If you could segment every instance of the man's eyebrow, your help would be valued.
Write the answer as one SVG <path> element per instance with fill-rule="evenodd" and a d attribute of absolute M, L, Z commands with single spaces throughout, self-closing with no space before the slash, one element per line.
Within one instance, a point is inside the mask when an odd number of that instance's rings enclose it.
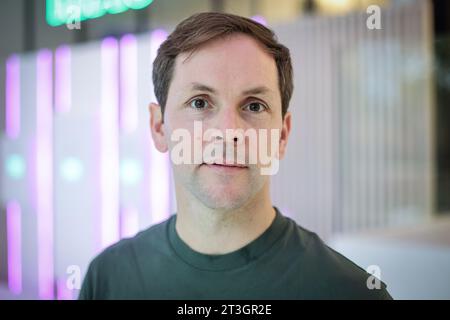
<path fill-rule="evenodd" d="M 246 90 L 241 94 L 246 95 L 253 95 L 264 94 L 270 92 L 272 90 L 265 86 L 259 86 L 249 89 Z"/>
<path fill-rule="evenodd" d="M 253 95 L 264 94 L 270 92 L 272 90 L 265 86 L 256 86 L 258 87 L 251 88 L 243 91 L 241 95 Z M 203 91 L 215 94 L 217 93 L 217 90 L 213 88 L 203 84 L 195 82 L 193 82 L 192 85 L 192 90 L 199 91 Z"/>
<path fill-rule="evenodd" d="M 208 92 L 214 94 L 218 93 L 216 92 L 218 91 L 213 88 L 208 86 L 200 83 L 194 82 L 192 85 L 191 89 L 197 91 L 203 91 Z"/>

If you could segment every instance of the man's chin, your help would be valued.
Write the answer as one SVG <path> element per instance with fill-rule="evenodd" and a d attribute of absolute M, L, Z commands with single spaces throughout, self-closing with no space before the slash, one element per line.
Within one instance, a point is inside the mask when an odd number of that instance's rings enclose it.
<path fill-rule="evenodd" d="M 224 200 L 226 201 L 214 199 L 215 200 L 211 199 L 205 202 L 204 204 L 205 206 L 211 209 L 224 212 L 236 210 L 243 207 L 245 203 L 245 201 L 234 201 Z"/>
<path fill-rule="evenodd" d="M 222 210 L 226 211 L 229 210 L 233 210 L 241 207 L 245 205 L 248 200 L 249 196 L 249 191 L 245 191 L 241 189 L 237 188 L 224 188 L 220 186 L 212 187 L 212 186 L 201 192 L 200 199 L 204 204 L 204 205 L 212 209 Z"/>
<path fill-rule="evenodd" d="M 190 192 L 206 206 L 212 209 L 218 209 L 226 211 L 240 208 L 247 204 L 249 200 L 253 197 L 260 188 L 257 186 L 261 186 L 258 182 L 262 181 L 253 181 L 251 172 L 248 168 L 238 173 L 231 174 L 220 172 L 205 168 L 205 170 L 199 170 L 190 184 Z"/>

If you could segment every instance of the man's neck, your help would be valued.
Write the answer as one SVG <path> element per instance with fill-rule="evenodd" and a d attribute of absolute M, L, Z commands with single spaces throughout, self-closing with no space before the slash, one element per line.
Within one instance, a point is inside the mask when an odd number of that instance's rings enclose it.
<path fill-rule="evenodd" d="M 268 185 L 265 185 L 259 193 L 244 206 L 237 209 L 228 211 L 209 209 L 196 199 L 187 199 L 189 196 L 177 190 L 177 205 L 178 207 L 176 225 L 176 230 L 179 236 L 189 247 L 198 252 L 206 254 L 224 254 L 232 252 L 243 247 L 257 238 L 271 225 L 275 217 L 275 211 L 271 202 Z"/>

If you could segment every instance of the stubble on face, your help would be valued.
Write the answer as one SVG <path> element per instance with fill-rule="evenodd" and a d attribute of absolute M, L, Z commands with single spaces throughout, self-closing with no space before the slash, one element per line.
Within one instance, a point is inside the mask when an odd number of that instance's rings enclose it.
<path fill-rule="evenodd" d="M 278 104 L 278 110 L 272 110 L 273 114 L 280 113 L 277 117 L 268 113 L 257 116 L 243 115 L 239 123 L 247 128 L 268 129 L 281 126 L 281 100 L 278 90 L 277 69 L 272 57 L 267 54 L 256 41 L 244 35 L 237 35 L 224 39 L 218 39 L 198 50 L 193 54 L 184 54 L 177 57 L 174 75 L 169 93 L 166 111 L 166 123 L 169 133 L 178 128 L 185 128 L 192 133 L 194 121 L 202 120 L 206 127 L 221 126 L 221 120 L 214 119 L 218 117 L 215 113 L 202 114 L 193 112 L 187 108 L 181 108 L 179 102 L 185 99 L 180 97 L 187 84 L 192 82 L 205 83 L 217 88 L 223 103 L 221 107 L 233 108 L 231 101 L 238 101 L 233 97 L 245 87 L 264 84 L 278 94 L 262 98 L 273 105 Z M 210 209 L 232 210 L 242 207 L 257 196 L 269 182 L 268 176 L 261 175 L 259 165 L 250 164 L 244 169 L 231 169 L 209 166 L 205 164 L 182 164 L 173 166 L 176 185 L 184 191 Z M 169 150 L 173 147 L 169 141 Z"/>

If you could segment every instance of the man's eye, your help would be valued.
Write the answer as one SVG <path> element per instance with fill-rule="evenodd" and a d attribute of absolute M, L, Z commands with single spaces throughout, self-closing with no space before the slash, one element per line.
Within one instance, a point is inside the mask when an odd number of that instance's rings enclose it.
<path fill-rule="evenodd" d="M 197 99 L 193 99 L 190 103 L 190 106 L 195 109 L 205 109 L 209 106 L 208 102 L 204 99 L 196 98 Z"/>
<path fill-rule="evenodd" d="M 245 106 L 244 109 L 248 110 L 252 112 L 257 113 L 264 111 L 267 108 L 264 105 L 258 102 L 254 102 Z"/>

